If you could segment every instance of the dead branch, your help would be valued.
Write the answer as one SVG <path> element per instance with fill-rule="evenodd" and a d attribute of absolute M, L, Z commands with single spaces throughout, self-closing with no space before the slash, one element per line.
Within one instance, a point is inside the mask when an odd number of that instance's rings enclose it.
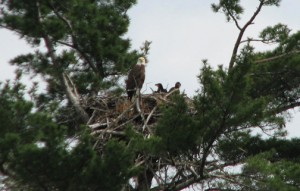
<path fill-rule="evenodd" d="M 120 131 L 116 131 L 105 129 L 101 129 L 103 130 L 97 130 L 92 133 L 92 135 L 103 133 L 105 133 L 115 135 L 125 135 L 125 133 Z"/>
<path fill-rule="evenodd" d="M 157 108 L 157 106 L 155 106 L 150 113 L 147 118 L 142 128 L 143 132 L 147 126 L 148 123 L 153 114 Z M 149 128 L 148 127 L 148 131 L 151 133 L 149 134 L 153 134 L 152 130 Z"/>
<path fill-rule="evenodd" d="M 75 109 L 80 115 L 83 120 L 87 123 L 89 121 L 89 117 L 88 115 L 82 107 L 81 107 L 79 99 L 76 95 L 77 94 L 73 92 L 71 87 L 68 81 L 68 79 L 67 74 L 63 73 L 63 81 L 65 88 L 66 93 L 70 101 L 73 105 Z"/>
<path fill-rule="evenodd" d="M 263 63 L 277 60 L 281 58 L 283 58 L 287 56 L 298 54 L 300 53 L 299 49 L 298 51 L 294 51 L 287 53 L 283 54 L 268 58 L 255 61 L 255 63 L 260 64 L 258 63 Z"/>
<path fill-rule="evenodd" d="M 94 123 L 96 124 L 88 125 L 91 129 L 95 129 L 101 127 L 106 127 L 109 125 L 106 123 Z"/>

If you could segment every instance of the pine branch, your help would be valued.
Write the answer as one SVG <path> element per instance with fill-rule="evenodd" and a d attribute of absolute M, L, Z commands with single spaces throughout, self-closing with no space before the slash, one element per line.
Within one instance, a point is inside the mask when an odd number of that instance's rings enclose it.
<path fill-rule="evenodd" d="M 300 50 L 296 51 L 294 51 L 287 53 L 272 57 L 268 58 L 255 61 L 255 63 L 263 63 L 272 61 L 277 60 L 284 57 L 296 54 L 299 54 L 300 52 Z"/>
<path fill-rule="evenodd" d="M 47 5 L 52 9 L 54 13 L 61 21 L 65 23 L 68 28 L 71 35 L 72 40 L 73 44 L 66 43 L 62 41 L 58 41 L 58 43 L 65 45 L 74 49 L 82 56 L 95 73 L 97 73 L 97 69 L 96 67 L 86 55 L 83 51 L 81 51 L 79 47 L 78 47 L 76 35 L 75 36 L 74 31 L 71 22 L 57 11 L 54 6 L 50 3 Z"/>
<path fill-rule="evenodd" d="M 253 24 L 253 22 L 256 17 L 261 10 L 262 6 L 264 5 L 264 1 L 260 1 L 260 3 L 258 7 L 250 19 L 243 27 L 243 28 L 240 29 L 240 32 L 237 39 L 235 44 L 234 47 L 229 64 L 229 70 L 231 70 L 233 68 L 236 58 L 239 46 L 241 43 L 242 38 L 244 34 L 244 33 L 248 27 L 252 24 Z"/>
<path fill-rule="evenodd" d="M 72 104 L 74 107 L 76 111 L 80 116 L 84 123 L 87 123 L 89 119 L 88 115 L 81 106 L 79 101 L 79 97 L 76 96 L 76 90 L 74 93 L 72 90 L 69 83 L 68 82 L 68 77 L 63 72 L 59 72 L 59 77 L 60 81 L 63 86 L 66 93 L 68 99 Z M 38 13 L 37 16 L 38 23 L 42 28 L 42 36 L 44 40 L 48 53 L 49 56 L 53 64 L 53 66 L 57 71 L 61 71 L 61 69 L 60 65 L 57 61 L 54 48 L 53 43 L 51 39 L 46 33 L 44 29 L 42 18 L 40 12 L 40 6 L 38 0 L 36 3 L 36 8 Z"/>
<path fill-rule="evenodd" d="M 286 111 L 290 109 L 292 109 L 296 107 L 299 107 L 300 106 L 300 102 L 293 102 L 295 103 L 291 103 L 287 105 L 277 108 L 271 111 L 271 113 L 276 114 L 278 114 Z"/>
<path fill-rule="evenodd" d="M 118 128 L 122 127 L 136 119 L 139 115 L 140 117 L 140 114 L 138 114 L 134 116 L 129 120 L 128 120 L 125 122 L 121 124 L 114 128 L 115 129 L 120 129 Z"/>
<path fill-rule="evenodd" d="M 240 43 L 240 44 L 248 42 L 261 42 L 265 44 L 270 44 L 278 42 L 274 40 L 274 41 L 269 40 L 257 39 L 248 38 L 247 40 L 242 40 Z"/>
<path fill-rule="evenodd" d="M 228 15 L 229 15 L 232 20 L 233 18 L 233 20 L 235 23 L 236 27 L 240 30 L 242 30 L 242 29 L 239 24 L 237 18 L 233 15 L 229 9 L 227 9 Z"/>

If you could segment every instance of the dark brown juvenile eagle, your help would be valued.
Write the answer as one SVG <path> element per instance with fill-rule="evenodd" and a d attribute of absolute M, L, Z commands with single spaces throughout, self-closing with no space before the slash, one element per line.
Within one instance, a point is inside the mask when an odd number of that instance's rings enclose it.
<path fill-rule="evenodd" d="M 176 89 L 179 90 L 180 86 L 181 88 L 181 83 L 180 82 L 176 82 L 174 87 L 170 88 L 169 92 L 171 92 Z"/>
<path fill-rule="evenodd" d="M 157 91 L 154 92 L 156 93 L 167 93 L 167 90 L 162 87 L 164 86 L 160 83 L 158 83 L 154 85 L 157 86 Z"/>
<path fill-rule="evenodd" d="M 138 58 L 137 64 L 131 69 L 128 75 L 128 77 L 126 81 L 126 89 L 128 97 L 128 100 L 132 101 L 132 98 L 138 89 L 140 91 L 143 85 L 145 78 L 145 68 L 146 62 L 144 57 L 139 57 L 141 58 Z"/>

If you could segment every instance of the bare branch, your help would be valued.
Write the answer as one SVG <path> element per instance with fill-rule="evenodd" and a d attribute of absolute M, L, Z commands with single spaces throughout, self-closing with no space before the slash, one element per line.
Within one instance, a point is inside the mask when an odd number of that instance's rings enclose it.
<path fill-rule="evenodd" d="M 139 112 L 141 117 L 144 122 L 145 122 L 145 117 L 140 107 L 140 103 L 141 97 L 140 89 L 138 88 L 137 88 L 136 93 L 137 94 L 136 99 L 136 108 L 138 112 Z"/>
<path fill-rule="evenodd" d="M 153 114 L 157 108 L 157 106 L 155 106 L 150 113 L 147 118 L 142 128 L 143 132 L 145 128 L 146 128 L 149 121 Z M 152 130 L 149 128 L 148 127 L 148 131 L 151 133 L 149 134 L 153 134 Z"/>
<path fill-rule="evenodd" d="M 89 119 L 87 123 L 87 125 L 90 125 L 92 121 L 92 119 L 93 121 L 95 116 L 96 116 L 97 111 L 95 110 L 94 110 L 91 117 Z"/>
<path fill-rule="evenodd" d="M 274 41 L 259 39 L 255 39 L 249 38 L 246 40 L 242 40 L 240 43 L 240 44 L 248 42 L 261 42 L 265 44 L 270 44 L 275 43 L 278 41 Z"/>
<path fill-rule="evenodd" d="M 99 134 L 100 133 L 104 133 L 116 135 L 125 135 L 125 133 L 121 131 L 116 131 L 105 129 L 100 129 L 102 130 L 97 130 L 92 133 L 92 135 Z"/>
<path fill-rule="evenodd" d="M 300 53 L 299 49 L 298 51 L 294 51 L 287 53 L 272 57 L 268 58 L 255 61 L 255 63 L 263 63 L 272 61 L 285 57 L 291 55 L 298 54 Z"/>
<path fill-rule="evenodd" d="M 106 123 L 94 123 L 96 124 L 88 125 L 91 129 L 101 128 L 102 127 L 106 127 L 109 125 Z"/>
<path fill-rule="evenodd" d="M 115 129 L 120 129 L 118 128 L 122 127 L 136 119 L 139 115 L 140 117 L 140 114 L 138 114 L 134 116 L 129 120 L 121 124 L 114 128 Z"/>
<path fill-rule="evenodd" d="M 63 73 L 63 80 L 65 88 L 66 93 L 69 100 L 72 104 L 77 112 L 78 113 L 79 113 L 81 117 L 84 121 L 86 124 L 89 120 L 89 117 L 87 113 L 85 111 L 81 106 L 79 100 L 79 99 L 76 95 L 77 92 L 76 89 L 72 91 L 72 89 L 69 84 L 67 74 Z"/>

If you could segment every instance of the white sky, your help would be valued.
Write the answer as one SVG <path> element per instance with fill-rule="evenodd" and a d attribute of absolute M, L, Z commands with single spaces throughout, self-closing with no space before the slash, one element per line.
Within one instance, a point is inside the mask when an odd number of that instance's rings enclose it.
<path fill-rule="evenodd" d="M 213 13 L 209 5 L 218 0 L 139 0 L 137 5 L 128 11 L 131 21 L 127 37 L 132 38 L 132 49 L 138 49 L 142 44 L 146 40 L 152 41 L 150 52 L 148 65 L 146 69 L 146 79 L 144 88 L 144 92 L 151 92 L 150 87 L 155 89 L 154 84 L 160 82 L 166 87 L 170 88 L 174 85 L 176 81 L 180 81 L 182 85 L 182 89 L 191 97 L 199 87 L 197 76 L 202 65 L 201 59 L 208 59 L 209 63 L 214 66 L 222 64 L 227 67 L 238 31 L 233 23 L 227 23 L 224 16 L 219 13 Z M 300 0 L 282 0 L 280 7 L 264 7 L 254 22 L 256 23 L 250 26 L 244 37 L 257 37 L 259 32 L 267 26 L 274 25 L 280 22 L 289 26 L 293 32 L 300 30 L 300 13 L 299 9 L 300 5 Z M 22 53 L 28 53 L 32 50 L 24 41 L 12 33 L 2 29 L 0 31 L 0 62 L 1 66 L 0 75 L 0 81 L 7 79 L 13 78 L 13 74 L 14 68 L 8 64 L 9 60 Z M 254 11 L 258 4 L 258 0 L 242 0 L 245 9 L 245 13 L 242 17 L 241 25 L 247 21 Z M 288 124 L 289 135 L 293 137 L 300 136 L 300 113 Z M 263 50 L 268 48 L 257 43 L 257 50 Z M 299 113 L 297 108 L 292 113 Z"/>

